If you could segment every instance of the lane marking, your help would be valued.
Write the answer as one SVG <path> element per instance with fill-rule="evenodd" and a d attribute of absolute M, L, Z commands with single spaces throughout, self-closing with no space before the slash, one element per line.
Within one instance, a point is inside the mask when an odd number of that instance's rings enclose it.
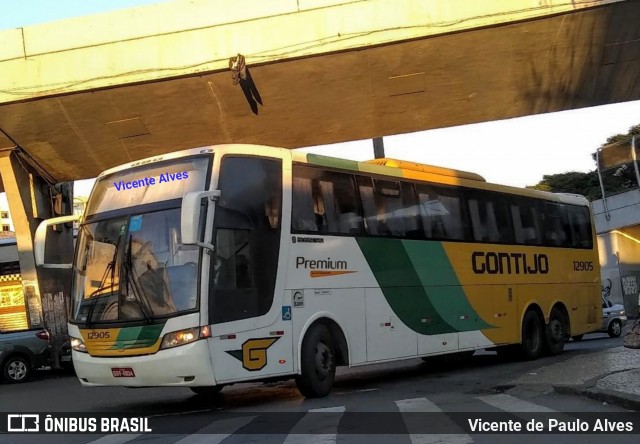
<path fill-rule="evenodd" d="M 255 416 L 243 416 L 215 421 L 204 427 L 194 434 L 192 434 L 176 442 L 175 444 L 218 444 L 241 428 L 247 425 L 257 417 Z"/>
<path fill-rule="evenodd" d="M 507 412 L 526 413 L 556 413 L 556 411 L 547 407 L 517 398 L 507 394 L 493 394 L 495 395 L 490 395 L 475 397 L 479 400 L 494 407 Z"/>
<path fill-rule="evenodd" d="M 337 437 L 337 429 L 340 421 L 346 409 L 345 405 L 326 408 L 310 409 L 306 415 L 293 427 L 283 444 L 329 444 L 336 443 Z M 333 415 L 316 415 L 316 413 L 336 413 Z"/>
<path fill-rule="evenodd" d="M 408 431 L 410 439 L 412 444 L 434 444 L 438 443 L 467 444 L 472 443 L 473 439 L 467 434 L 429 434 L 413 433 L 414 431 L 424 431 L 424 418 L 420 418 L 415 415 L 407 416 L 403 415 L 403 420 Z M 423 396 L 422 398 L 414 398 L 394 401 L 401 413 L 444 413 L 443 410 L 434 403 Z M 460 429 L 460 427 L 447 417 L 443 417 L 441 421 L 447 421 L 451 428 Z"/>

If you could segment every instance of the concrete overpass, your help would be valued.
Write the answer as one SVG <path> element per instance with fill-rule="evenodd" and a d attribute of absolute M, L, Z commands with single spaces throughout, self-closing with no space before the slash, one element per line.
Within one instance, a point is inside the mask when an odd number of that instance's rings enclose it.
<path fill-rule="evenodd" d="M 35 269 L 31 245 L 34 229 L 42 218 L 71 212 L 71 193 L 53 184 L 95 176 L 106 168 L 140 158 L 194 146 L 231 142 L 259 143 L 295 148 L 590 106 L 640 98 L 640 3 L 636 0 L 496 0 L 481 2 L 470 0 L 244 0 L 177 0 L 149 6 L 0 32 L 0 172 L 16 226 L 19 254 L 31 324 L 41 322 L 39 295 L 68 295 L 66 277 Z M 238 54 L 244 55 L 249 74 L 234 85 L 229 60 Z M 60 239 L 60 255 L 69 257 L 71 241 Z"/>
<path fill-rule="evenodd" d="M 497 0 L 481 2 L 466 0 L 255 0 L 239 2 L 230 0 L 178 0 L 127 10 L 0 32 L 0 130 L 0 148 L 22 147 L 56 182 L 93 177 L 104 169 L 142 157 L 189 147 L 226 142 L 262 143 L 294 148 L 549 112 L 640 98 L 640 29 L 630 24 L 640 22 L 640 5 L 637 1 Z M 254 101 L 252 110 L 239 85 L 233 85 L 229 59 L 239 53 L 244 55 L 262 105 Z"/>

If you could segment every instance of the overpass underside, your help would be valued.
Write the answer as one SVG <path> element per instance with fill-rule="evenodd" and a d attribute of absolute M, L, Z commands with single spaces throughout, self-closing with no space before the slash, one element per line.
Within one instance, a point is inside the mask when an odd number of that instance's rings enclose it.
<path fill-rule="evenodd" d="M 19 146 L 57 182 L 93 177 L 104 169 L 144 157 L 190 147 L 235 142 L 266 144 L 294 148 L 373 137 L 640 99 L 640 26 L 640 4 L 636 1 L 623 1 L 571 12 L 400 41 L 290 58 L 283 52 L 277 60 L 262 62 L 260 58 L 246 53 L 247 45 L 225 42 L 226 47 L 246 55 L 252 84 L 234 85 L 226 56 L 214 69 L 121 85 L 119 76 L 128 79 L 145 77 L 114 73 L 115 78 L 89 78 L 60 87 L 60 83 L 42 85 L 0 90 L 0 148 Z M 81 58 L 99 52 L 104 44 L 92 51 L 77 55 L 78 49 L 30 57 L 17 63 L 40 63 L 37 58 L 54 57 L 61 63 L 75 63 L 76 69 L 93 73 L 91 66 L 100 60 Z M 163 48 L 149 47 L 156 57 L 169 57 L 179 44 L 166 45 L 166 54 L 155 54 Z M 415 147 L 415 149 L 437 149 L 441 147 Z"/>

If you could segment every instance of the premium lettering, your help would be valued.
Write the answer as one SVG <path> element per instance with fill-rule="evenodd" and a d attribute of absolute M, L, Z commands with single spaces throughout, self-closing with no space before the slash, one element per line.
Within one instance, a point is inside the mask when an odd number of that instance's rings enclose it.
<path fill-rule="evenodd" d="M 549 262 L 548 257 L 544 254 L 509 253 L 503 252 L 486 252 L 476 251 L 471 254 L 472 269 L 475 274 L 547 274 L 549 271 Z"/>
<path fill-rule="evenodd" d="M 313 270 L 319 269 L 328 270 L 346 270 L 348 267 L 347 261 L 335 261 L 328 258 L 325 260 L 309 260 L 303 257 L 296 257 L 296 268 L 301 268 Z"/>

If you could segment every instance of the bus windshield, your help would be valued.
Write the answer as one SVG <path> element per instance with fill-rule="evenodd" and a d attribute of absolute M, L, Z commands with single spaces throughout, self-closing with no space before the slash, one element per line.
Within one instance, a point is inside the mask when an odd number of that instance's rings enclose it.
<path fill-rule="evenodd" d="M 180 209 L 175 201 L 188 192 L 204 190 L 211 157 L 202 155 L 150 163 L 120 171 L 99 178 L 91 194 L 85 215 L 87 222 L 81 225 L 77 241 L 77 252 L 73 268 L 74 272 L 71 321 L 79 323 L 108 323 L 126 321 L 152 321 L 156 318 L 171 316 L 199 308 L 197 286 L 200 255 L 198 247 L 181 245 L 180 235 Z M 140 205 L 157 204 L 153 211 L 139 212 Z"/>
<path fill-rule="evenodd" d="M 180 244 L 180 207 L 148 213 L 123 216 L 81 225 L 78 241 L 78 251 L 74 267 L 73 306 L 72 321 L 86 324 L 128 321 L 152 321 L 158 317 L 164 317 L 196 309 L 198 301 L 197 294 L 199 251 L 198 246 L 185 246 Z"/>

